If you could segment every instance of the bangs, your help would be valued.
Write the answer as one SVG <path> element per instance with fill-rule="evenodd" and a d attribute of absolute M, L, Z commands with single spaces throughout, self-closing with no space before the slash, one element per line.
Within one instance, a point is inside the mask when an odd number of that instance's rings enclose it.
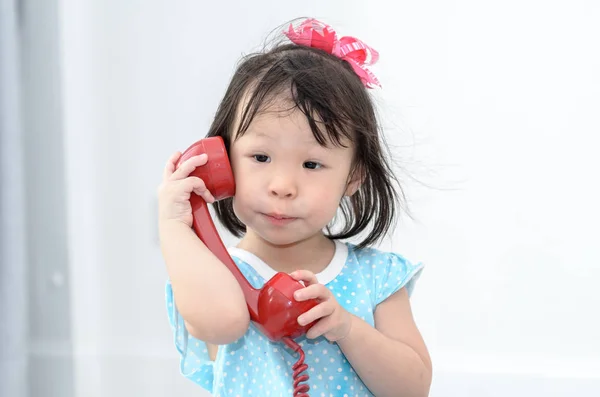
<path fill-rule="evenodd" d="M 245 101 L 240 101 L 241 107 L 240 118 L 234 139 L 243 135 L 248 129 L 254 118 L 261 113 L 268 112 L 277 104 L 280 112 L 292 112 L 298 110 L 303 113 L 317 142 L 322 146 L 326 147 L 331 144 L 345 148 L 355 137 L 356 130 L 360 127 L 359 112 L 355 110 L 347 92 L 342 92 L 341 88 L 346 84 L 339 84 L 340 75 L 338 64 L 336 69 L 320 56 L 311 56 L 307 57 L 305 52 L 302 57 L 294 57 L 292 53 L 275 61 L 255 79 L 248 88 Z M 302 61 L 309 58 L 307 65 L 302 65 Z M 346 77 L 355 79 L 355 76 L 350 75 Z M 285 104 L 289 104 L 289 108 L 285 108 Z"/>

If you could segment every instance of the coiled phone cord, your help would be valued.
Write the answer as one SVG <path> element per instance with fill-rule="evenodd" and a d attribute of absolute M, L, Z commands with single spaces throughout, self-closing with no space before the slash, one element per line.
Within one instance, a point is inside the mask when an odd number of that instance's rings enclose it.
<path fill-rule="evenodd" d="M 300 375 L 309 367 L 304 363 L 305 355 L 301 346 L 289 337 L 284 337 L 283 340 L 285 344 L 295 352 L 299 353 L 300 356 L 298 360 L 292 367 L 294 371 L 293 377 L 294 383 L 294 388 L 293 397 L 309 397 L 308 393 L 310 386 L 304 382 L 308 381 L 310 375 L 306 374 Z"/>

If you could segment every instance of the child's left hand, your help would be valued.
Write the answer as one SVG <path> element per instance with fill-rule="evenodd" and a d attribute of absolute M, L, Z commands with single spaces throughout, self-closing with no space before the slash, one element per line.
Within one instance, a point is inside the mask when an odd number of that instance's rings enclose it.
<path fill-rule="evenodd" d="M 320 303 L 305 313 L 298 317 L 298 324 L 305 325 L 319 319 L 310 329 L 307 333 L 305 337 L 312 339 L 316 338 L 322 335 L 330 341 L 335 342 L 344 338 L 349 334 L 352 322 L 352 315 L 339 305 L 332 292 L 322 284 L 319 283 L 314 273 L 307 270 L 299 270 L 289 274 L 295 279 L 303 282 L 307 286 L 296 291 L 294 296 L 297 301 L 303 301 L 311 299 L 316 299 Z"/>

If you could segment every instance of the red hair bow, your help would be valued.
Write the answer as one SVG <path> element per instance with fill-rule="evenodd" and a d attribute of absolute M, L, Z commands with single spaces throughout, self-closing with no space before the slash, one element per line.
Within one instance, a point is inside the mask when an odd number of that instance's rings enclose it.
<path fill-rule="evenodd" d="M 326 52 L 334 55 L 348 62 L 360 78 L 365 87 L 370 88 L 377 86 L 381 87 L 379 81 L 367 67 L 376 63 L 379 57 L 378 52 L 361 41 L 353 37 L 347 36 L 342 37 L 338 40 L 336 32 L 329 26 L 315 19 L 307 19 L 295 29 L 290 23 L 288 31 L 284 33 L 294 44 L 320 49 Z"/>

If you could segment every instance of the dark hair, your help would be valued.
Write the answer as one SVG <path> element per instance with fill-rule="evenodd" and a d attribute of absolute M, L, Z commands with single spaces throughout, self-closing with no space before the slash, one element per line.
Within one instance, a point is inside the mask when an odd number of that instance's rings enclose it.
<path fill-rule="evenodd" d="M 229 153 L 231 141 L 244 134 L 254 117 L 272 101 L 286 95 L 294 108 L 301 110 L 306 117 L 316 140 L 324 147 L 329 142 L 340 146 L 348 138 L 354 147 L 354 161 L 350 177 L 360 175 L 363 181 L 358 191 L 352 196 L 342 198 L 338 212 L 334 220 L 343 219 L 342 229 L 334 233 L 332 224 L 327 227 L 327 236 L 332 239 L 345 239 L 368 233 L 356 244 L 362 248 L 379 241 L 394 226 L 397 213 L 396 206 L 404 195 L 385 155 L 383 138 L 380 134 L 372 99 L 360 79 L 347 62 L 322 50 L 288 43 L 279 43 L 272 48 L 245 56 L 236 69 L 216 114 L 207 136 L 222 136 Z M 241 237 L 247 227 L 238 219 L 233 210 L 232 197 L 213 204 L 216 214 L 221 223 L 236 237 Z M 239 104 L 246 101 L 246 108 L 241 111 L 237 131 L 233 131 Z"/>

